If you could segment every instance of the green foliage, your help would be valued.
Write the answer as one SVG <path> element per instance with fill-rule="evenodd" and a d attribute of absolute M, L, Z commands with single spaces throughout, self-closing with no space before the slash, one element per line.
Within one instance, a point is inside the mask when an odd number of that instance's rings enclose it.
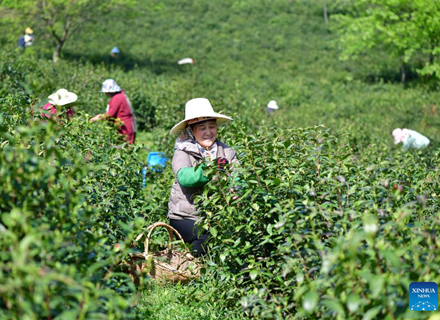
<path fill-rule="evenodd" d="M 412 281 L 440 281 L 436 272 L 438 249 L 434 235 L 438 233 L 438 191 L 439 171 L 436 164 L 440 156 L 438 152 L 403 154 L 398 152 L 393 155 L 377 158 L 372 164 L 371 159 L 379 151 L 373 147 L 361 156 L 355 154 L 347 142 L 336 138 L 319 128 L 284 130 L 270 128 L 251 135 L 240 129 L 235 129 L 229 141 L 236 146 L 241 163 L 235 188 L 241 190 L 231 194 L 229 179 L 214 179 L 207 187 L 198 202 L 207 217 L 201 224 L 212 236 L 211 259 L 209 264 L 224 290 L 214 295 L 235 306 L 238 300 L 247 316 L 258 318 L 353 318 L 372 313 L 372 318 L 399 318 L 416 317 L 407 309 L 408 286 Z"/>
<path fill-rule="evenodd" d="M 115 129 L 85 121 L 81 116 L 68 123 L 42 122 L 37 115 L 33 119 L 20 97 L 11 96 L 0 103 L 0 145 L 2 150 L 0 158 L 0 178 L 2 185 L 0 193 L 1 231 L 1 252 L 0 286 L 2 292 L 1 307 L 1 317 L 11 319 L 36 319 L 41 317 L 69 319 L 98 317 L 115 318 L 130 317 L 130 310 L 134 297 L 124 297 L 117 293 L 130 293 L 134 291 L 133 285 L 126 275 L 115 273 L 116 267 L 127 253 L 132 237 L 143 225 L 142 215 L 137 208 L 141 207 L 140 201 L 133 201 L 128 195 L 138 198 L 140 180 L 138 172 L 140 167 L 135 158 L 136 150 L 111 148 L 112 144 L 119 143 L 120 139 L 115 133 Z M 115 175 L 114 170 L 118 165 L 126 168 L 124 175 Z M 96 177 L 104 178 L 96 185 Z"/>
<path fill-rule="evenodd" d="M 111 0 L 107 1 L 89 0 L 30 0 L 3 0 L 0 5 L 8 9 L 12 9 L 16 14 L 16 18 L 20 18 L 22 22 L 27 22 L 31 19 L 39 22 L 36 31 L 40 31 L 39 34 L 52 38 L 52 40 L 56 45 L 53 58 L 54 62 L 57 62 L 63 46 L 73 33 L 78 32 L 87 22 L 99 20 L 100 15 L 118 6 L 134 6 L 135 0 Z"/>
<path fill-rule="evenodd" d="M 213 319 L 244 319 L 240 312 L 233 312 L 227 309 L 221 301 L 211 301 L 206 296 L 206 292 L 197 284 L 185 286 L 178 285 L 162 285 L 152 284 L 148 291 L 144 292 L 141 297 L 138 307 L 143 313 L 145 318 L 161 320 L 176 319 Z M 211 286 L 216 286 L 216 283 L 211 282 Z"/>
<path fill-rule="evenodd" d="M 412 1 L 402 0 L 398 1 L 392 0 L 377 0 L 373 1 L 359 0 L 352 3 L 352 9 L 349 13 L 335 15 L 336 28 L 340 36 L 339 43 L 342 50 L 341 58 L 345 59 L 358 56 L 370 52 L 372 48 L 380 47 L 399 60 L 402 65 L 414 60 L 417 55 L 424 55 L 423 67 L 419 70 L 422 75 L 434 75 L 439 79 L 440 75 L 438 71 L 439 63 L 433 60 L 438 56 L 440 48 L 440 38 L 438 31 L 440 24 L 440 18 L 439 14 L 440 2 L 421 0 Z"/>
<path fill-rule="evenodd" d="M 437 271 L 438 258 L 439 192 L 439 93 L 435 86 L 426 89 L 421 83 L 392 84 L 399 65 L 382 53 L 361 54 L 356 62 L 337 60 L 339 52 L 331 45 L 338 37 L 330 28 L 337 12 L 342 20 L 358 15 L 352 1 L 261 0 L 255 1 L 166 1 L 141 1 L 135 13 L 119 8 L 86 25 L 66 43 L 64 60 L 54 65 L 48 58 L 47 39 L 36 37 L 35 54 L 21 55 L 7 47 L 0 56 L 0 243 L 0 315 L 7 319 L 74 318 L 214 318 L 404 319 L 418 316 L 406 310 L 409 281 L 439 281 Z M 127 146 L 108 122 L 90 123 L 90 117 L 104 111 L 109 99 L 99 91 L 103 80 L 114 77 L 131 99 L 142 131 L 140 136 L 152 151 L 162 151 L 172 158 L 174 138 L 168 130 L 184 117 L 184 104 L 189 99 L 202 96 L 210 99 L 215 110 L 233 116 L 235 122 L 219 130 L 219 138 L 235 149 L 241 164 L 233 177 L 208 169 L 212 179 L 198 200 L 207 215 L 201 224 L 211 235 L 211 248 L 205 260 L 207 271 L 199 281 L 185 286 L 160 286 L 148 281 L 139 296 L 127 275 L 119 272 L 118 263 L 132 251 L 132 241 L 149 223 L 166 219 L 169 192 L 174 176 L 169 165 L 162 173 L 148 171 L 144 190 L 140 171 L 146 164 L 148 152 L 142 144 Z M 54 122 L 39 118 L 40 109 L 50 94 L 63 87 L 78 94 L 74 120 Z M 391 131 L 398 126 L 414 129 L 429 137 L 432 143 L 426 150 L 402 152 L 392 144 Z M 418 65 L 431 52 L 410 51 L 405 38 L 396 43 L 382 35 L 387 50 L 408 49 L 408 64 Z M 1 43 L 11 47 L 17 45 L 13 28 L 1 20 Z M 389 26 L 392 33 L 415 31 L 398 19 Z M 395 1 L 379 13 L 370 8 L 383 22 L 391 19 Z M 268 101 L 276 99 L 281 108 L 270 116 L 264 111 Z M 115 44 L 122 50 L 120 60 L 108 58 L 108 53 Z M 197 64 L 178 66 L 176 60 L 190 55 Z M 166 242 L 166 234 L 158 231 L 155 248 Z M 329 25 L 324 24 L 323 8 L 327 3 L 330 16 Z M 14 20 L 16 12 L 1 9 L 8 21 Z M 398 8 L 400 13 L 421 3 L 415 1 Z M 374 38 L 366 47 L 382 46 Z M 361 10 L 358 17 L 369 21 Z"/>
<path fill-rule="evenodd" d="M 71 91 L 78 93 L 78 100 L 73 107 L 76 110 L 81 110 L 92 116 L 105 111 L 108 99 L 104 94 L 99 92 L 102 82 L 109 77 L 108 70 L 103 66 L 93 66 L 89 64 L 84 65 L 80 63 L 65 63 L 61 62 L 55 65 L 50 61 L 40 60 L 34 57 L 24 56 L 18 56 L 12 51 L 7 51 L 0 63 L 0 95 L 4 97 L 11 93 L 19 94 L 30 103 L 41 106 L 47 102 L 47 97 L 61 87 L 67 88 Z M 120 70 L 114 70 L 112 75 L 126 92 L 133 105 L 140 130 L 150 130 L 155 125 L 162 125 L 165 114 L 156 115 L 157 101 L 147 93 L 158 90 L 165 85 L 161 79 L 150 82 L 144 81 L 150 74 L 135 74 L 140 77 L 132 82 L 132 75 L 124 73 Z M 165 107 L 158 106 L 160 111 Z"/>

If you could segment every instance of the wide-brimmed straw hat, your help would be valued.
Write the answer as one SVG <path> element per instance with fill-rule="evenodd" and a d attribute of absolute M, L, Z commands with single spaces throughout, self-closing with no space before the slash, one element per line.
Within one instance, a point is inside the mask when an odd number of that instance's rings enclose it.
<path fill-rule="evenodd" d="M 77 96 L 76 94 L 65 89 L 60 89 L 48 97 L 50 105 L 51 104 L 57 106 L 62 106 L 71 103 L 75 102 L 77 100 Z"/>
<path fill-rule="evenodd" d="M 232 120 L 232 118 L 215 112 L 214 111 L 211 104 L 209 100 L 205 98 L 195 98 L 187 102 L 185 106 L 185 119 L 181 121 L 173 127 L 170 131 L 173 134 L 179 134 L 189 125 L 204 121 L 211 120 L 216 120 L 217 126 L 221 126 L 228 122 Z"/>
<path fill-rule="evenodd" d="M 113 79 L 107 79 L 103 82 L 102 87 L 102 88 L 100 92 L 108 93 L 112 93 L 121 92 L 122 90 L 117 84 L 115 80 Z"/>
<path fill-rule="evenodd" d="M 25 34 L 33 34 L 33 30 L 29 27 L 28 26 L 25 30 Z"/>

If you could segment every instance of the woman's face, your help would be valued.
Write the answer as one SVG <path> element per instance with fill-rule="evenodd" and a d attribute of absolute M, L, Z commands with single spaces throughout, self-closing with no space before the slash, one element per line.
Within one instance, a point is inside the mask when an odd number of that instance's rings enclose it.
<path fill-rule="evenodd" d="M 192 130 L 192 131 L 197 142 L 203 147 L 209 147 L 216 141 L 217 137 L 217 125 L 215 120 L 208 120 L 210 121 L 206 121 L 199 124 L 195 124 Z"/>

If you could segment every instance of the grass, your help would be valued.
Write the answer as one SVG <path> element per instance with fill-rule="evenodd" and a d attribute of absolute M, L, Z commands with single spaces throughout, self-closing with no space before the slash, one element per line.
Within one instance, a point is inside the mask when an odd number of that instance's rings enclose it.
<path fill-rule="evenodd" d="M 172 285 L 168 284 L 162 285 L 152 282 L 146 291 L 141 292 L 141 297 L 137 307 L 148 319 L 167 320 L 171 319 L 180 320 L 193 319 L 198 320 L 233 319 L 243 319 L 242 315 L 225 309 L 219 304 L 214 303 L 207 298 L 207 293 L 199 287 L 197 283 L 186 285 Z M 219 290 L 218 288 L 212 287 L 211 290 Z"/>

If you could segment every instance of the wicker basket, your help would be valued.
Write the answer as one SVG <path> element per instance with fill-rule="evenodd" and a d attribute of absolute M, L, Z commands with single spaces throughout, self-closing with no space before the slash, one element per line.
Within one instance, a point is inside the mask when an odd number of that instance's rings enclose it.
<path fill-rule="evenodd" d="M 186 247 L 184 252 L 173 250 L 173 233 L 177 235 L 180 240 L 184 243 L 184 241 L 176 229 L 162 222 L 158 222 L 149 226 L 146 230 L 147 235 L 145 241 L 145 251 L 137 254 L 130 254 L 130 259 L 123 264 L 129 269 L 127 271 L 136 285 L 142 285 L 142 277 L 145 273 L 156 280 L 174 283 L 178 282 L 185 283 L 198 278 L 200 275 L 200 270 L 202 266 L 195 257 L 191 255 Z M 166 227 L 169 237 L 169 245 L 167 249 L 161 251 L 150 253 L 149 248 L 150 240 L 153 230 L 158 227 Z M 145 234 L 141 233 L 136 238 L 134 242 L 134 247 Z"/>

